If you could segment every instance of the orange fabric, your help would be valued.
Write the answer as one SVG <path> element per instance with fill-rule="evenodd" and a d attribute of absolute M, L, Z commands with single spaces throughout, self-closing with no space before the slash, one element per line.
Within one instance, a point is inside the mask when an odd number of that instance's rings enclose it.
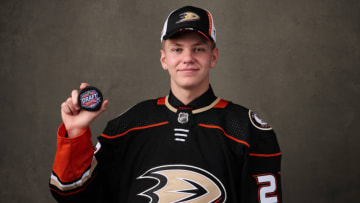
<path fill-rule="evenodd" d="M 168 121 L 164 122 L 163 122 L 155 124 L 144 126 L 132 128 L 128 130 L 123 133 L 117 135 L 111 136 L 103 134 L 101 134 L 101 136 L 106 138 L 111 139 L 117 138 L 126 134 L 130 132 L 131 131 L 144 129 L 148 128 L 155 127 L 163 125 L 168 124 Z"/>
<path fill-rule="evenodd" d="M 162 98 L 158 98 L 157 103 L 157 105 L 165 105 L 165 101 L 166 97 L 160 97 Z"/>
<path fill-rule="evenodd" d="M 249 156 L 266 157 L 271 157 L 280 156 L 281 154 L 281 152 L 273 154 L 263 154 L 249 153 Z"/>
<path fill-rule="evenodd" d="M 248 147 L 250 147 L 250 145 L 246 142 L 233 137 L 226 133 L 224 129 L 218 126 L 210 125 L 202 124 L 198 124 L 199 126 L 207 128 L 213 128 L 221 130 L 223 132 L 225 136 L 239 143 L 241 143 L 247 146 Z"/>
<path fill-rule="evenodd" d="M 208 16 L 209 20 L 209 31 L 208 32 L 211 37 L 212 25 L 212 20 L 211 16 L 209 12 L 206 12 Z"/>
<path fill-rule="evenodd" d="M 62 182 L 70 182 L 80 178 L 83 173 L 88 169 L 91 164 L 94 151 L 93 145 L 91 139 L 91 132 L 89 128 L 85 129 L 79 136 L 72 138 L 65 138 L 66 130 L 63 122 L 58 129 L 57 149 L 53 166 L 53 170 Z"/>
<path fill-rule="evenodd" d="M 225 108 L 229 102 L 230 101 L 227 101 L 222 99 L 212 108 Z"/>
<path fill-rule="evenodd" d="M 212 41 L 208 38 L 208 36 L 203 33 L 204 32 L 198 31 L 201 35 L 203 35 L 208 41 Z"/>

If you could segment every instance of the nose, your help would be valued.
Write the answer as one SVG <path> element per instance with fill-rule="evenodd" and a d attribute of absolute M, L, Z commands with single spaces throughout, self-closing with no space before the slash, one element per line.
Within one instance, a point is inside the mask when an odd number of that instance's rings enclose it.
<path fill-rule="evenodd" d="M 193 54 L 191 49 L 187 49 L 183 51 L 183 62 L 186 63 L 193 63 L 194 61 L 194 59 Z"/>

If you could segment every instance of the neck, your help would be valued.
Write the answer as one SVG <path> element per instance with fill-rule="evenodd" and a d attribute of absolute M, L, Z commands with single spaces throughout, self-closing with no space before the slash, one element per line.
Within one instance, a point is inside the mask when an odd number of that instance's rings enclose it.
<path fill-rule="evenodd" d="M 209 83 L 208 85 L 191 89 L 192 88 L 187 89 L 181 88 L 174 88 L 174 86 L 171 86 L 171 90 L 175 97 L 179 100 L 185 105 L 188 105 L 190 102 L 199 97 L 207 91 L 209 87 Z"/>

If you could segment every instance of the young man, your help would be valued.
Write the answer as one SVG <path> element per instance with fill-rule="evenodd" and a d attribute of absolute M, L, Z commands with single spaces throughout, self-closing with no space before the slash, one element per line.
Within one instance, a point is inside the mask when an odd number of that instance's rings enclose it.
<path fill-rule="evenodd" d="M 271 202 L 281 202 L 280 169 L 280 159 L 281 155 L 274 131 L 251 111 L 243 107 L 221 99 L 215 96 L 209 83 L 209 70 L 215 67 L 218 57 L 218 50 L 215 46 L 215 29 L 211 15 L 207 10 L 188 6 L 173 11 L 166 20 L 161 38 L 162 45 L 160 62 L 163 68 L 169 72 L 171 83 L 171 90 L 169 96 L 142 102 L 108 123 L 103 133 L 99 138 L 95 150 L 91 142 L 90 124 L 106 107 L 107 99 L 98 112 L 89 112 L 80 110 L 77 100 L 78 92 L 74 90 L 71 97 L 64 102 L 61 110 L 63 122 L 58 131 L 58 146 L 50 181 L 50 188 L 53 195 L 58 201 L 71 202 L 211 202 L 247 203 L 252 202 L 264 203 Z M 88 85 L 83 83 L 80 88 L 84 88 Z"/>

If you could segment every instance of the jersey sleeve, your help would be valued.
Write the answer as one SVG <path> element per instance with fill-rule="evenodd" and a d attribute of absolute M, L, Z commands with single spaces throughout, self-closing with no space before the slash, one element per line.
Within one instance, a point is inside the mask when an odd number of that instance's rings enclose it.
<path fill-rule="evenodd" d="M 94 180 L 94 172 L 97 162 L 93 155 L 94 155 L 94 149 L 91 140 L 91 133 L 89 128 L 84 130 L 79 136 L 72 138 L 66 138 L 66 130 L 64 124 L 61 124 L 58 130 L 57 141 L 57 149 L 49 183 L 51 192 L 57 201 L 62 202 L 80 201 L 83 200 L 82 194 L 87 191 L 88 185 Z"/>
<path fill-rule="evenodd" d="M 281 175 L 280 171 L 281 167 L 281 151 L 274 130 L 265 122 L 260 119 L 256 114 L 249 110 L 250 129 L 249 142 L 250 146 L 247 163 L 248 189 L 249 198 L 247 202 L 261 203 L 276 202 L 282 202 L 281 187 Z"/>
<path fill-rule="evenodd" d="M 106 193 L 106 172 L 103 171 L 101 165 L 106 166 L 106 164 L 110 162 L 111 157 L 111 153 L 107 147 L 101 147 L 101 143 L 100 140 L 94 148 L 91 139 L 91 132 L 89 128 L 85 129 L 79 136 L 72 138 L 66 138 L 66 130 L 64 124 L 61 124 L 58 130 L 57 141 L 57 149 L 49 183 L 51 193 L 58 202 L 98 202 L 100 198 L 107 197 L 103 194 Z M 99 158 L 99 153 L 102 156 Z M 101 157 L 107 157 L 105 159 Z"/>
<path fill-rule="evenodd" d="M 57 135 L 57 149 L 49 183 L 51 193 L 55 199 L 59 202 L 114 202 L 113 198 L 116 191 L 113 191 L 111 187 L 113 162 L 116 153 L 119 149 L 112 139 L 104 138 L 110 137 L 119 132 L 124 132 L 132 126 L 131 117 L 134 107 L 128 110 L 114 119 L 108 122 L 101 136 L 98 136 L 98 143 L 94 146 L 91 140 L 91 133 L 90 128 L 85 129 L 79 136 L 72 138 L 66 137 L 66 129 L 64 124 L 60 125 Z"/>

